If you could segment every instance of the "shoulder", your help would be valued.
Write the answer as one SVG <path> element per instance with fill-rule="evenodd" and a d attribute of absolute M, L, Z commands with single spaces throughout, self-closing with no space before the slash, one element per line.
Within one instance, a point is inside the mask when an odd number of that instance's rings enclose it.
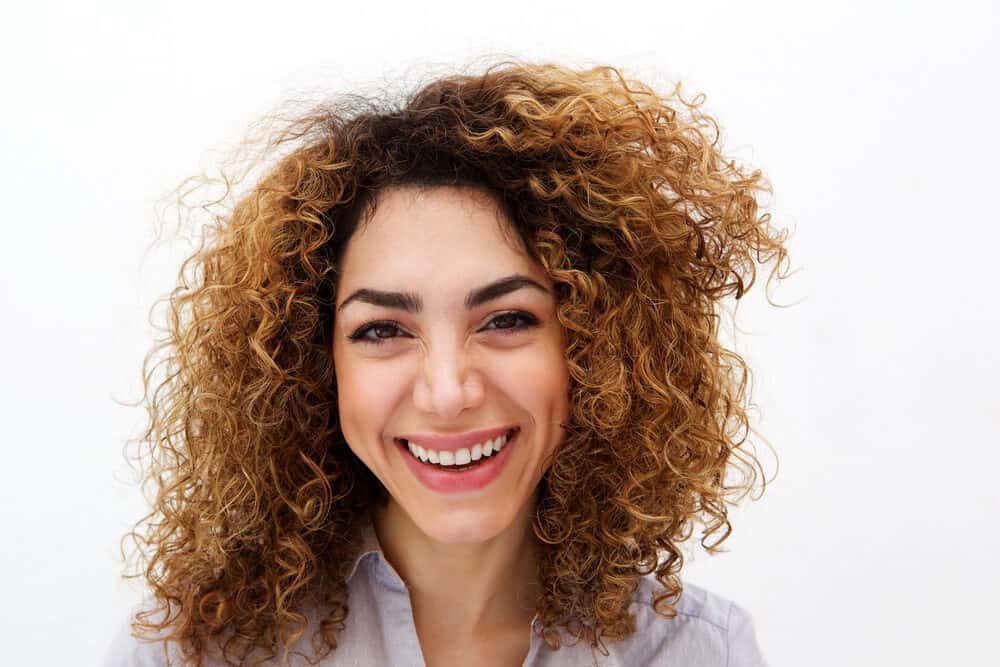
<path fill-rule="evenodd" d="M 642 578 L 634 600 L 634 610 L 636 617 L 635 645 L 647 649 L 650 654 L 629 661 L 630 664 L 664 664 L 671 659 L 682 664 L 715 665 L 730 667 L 758 667 L 766 665 L 757 642 L 752 618 L 748 611 L 733 601 L 689 582 L 683 582 L 682 594 L 677 604 L 677 616 L 670 620 L 657 615 L 653 608 L 654 596 L 663 590 L 652 574 Z"/>
<path fill-rule="evenodd" d="M 720 630 L 727 630 L 734 608 L 742 610 L 731 600 L 692 583 L 688 581 L 682 581 L 682 593 L 677 605 L 677 613 L 679 618 L 696 620 L 702 623 Z M 652 611 L 654 596 L 662 592 L 662 587 L 652 574 L 641 578 L 639 588 L 634 599 L 638 607 Z"/>
<path fill-rule="evenodd" d="M 161 631 L 158 635 L 148 638 L 136 637 L 132 630 L 132 625 L 141 611 L 153 612 L 149 620 L 158 621 L 163 619 L 162 609 L 146 601 L 133 608 L 127 617 L 119 626 L 109 643 L 101 663 L 101 667 L 162 667 L 186 665 L 182 649 L 176 641 L 165 642 L 166 631 Z M 315 657 L 315 650 L 311 645 L 312 634 L 318 629 L 321 619 L 315 606 L 304 609 L 308 623 L 308 629 L 291 648 L 289 665 L 316 665 L 319 659 Z M 221 646 L 230 634 L 225 634 L 220 638 L 213 639 L 204 646 L 200 664 L 211 667 L 231 664 L 222 654 Z M 271 659 L 270 653 L 255 648 L 247 657 L 248 664 L 272 664 L 272 662 L 263 662 Z"/>

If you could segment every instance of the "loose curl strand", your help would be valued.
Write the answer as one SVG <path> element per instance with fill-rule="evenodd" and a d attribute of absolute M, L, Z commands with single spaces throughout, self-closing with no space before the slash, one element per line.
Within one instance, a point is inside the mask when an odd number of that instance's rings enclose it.
<path fill-rule="evenodd" d="M 164 334 L 144 361 L 143 379 L 148 425 L 137 443 L 151 510 L 128 534 L 136 561 L 131 577 L 143 577 L 157 604 L 137 615 L 133 631 L 181 646 L 184 662 L 201 665 L 216 642 L 227 664 L 256 664 L 283 655 L 306 631 L 309 604 L 325 610 L 312 642 L 320 660 L 334 650 L 349 613 L 346 578 L 367 509 L 385 499 L 385 489 L 351 451 L 340 433 L 331 343 L 338 267 L 346 242 L 373 209 L 378 191 L 396 185 L 473 187 L 494 196 L 527 248 L 556 284 L 559 320 L 567 332 L 571 416 L 541 484 L 532 529 L 542 545 L 537 606 L 541 638 L 555 650 L 570 636 L 600 647 L 636 631 L 629 609 L 642 576 L 653 573 L 663 589 L 652 602 L 658 615 L 672 618 L 680 595 L 681 546 L 702 523 L 701 546 L 714 552 L 732 531 L 726 509 L 754 486 L 760 464 L 748 445 L 748 365 L 719 341 L 719 308 L 725 298 L 740 299 L 755 282 L 757 265 L 772 264 L 769 279 L 787 277 L 786 231 L 774 228 L 760 201 L 771 187 L 759 171 L 743 167 L 720 152 L 718 123 L 700 109 L 703 98 L 685 101 L 678 87 L 664 95 L 608 66 L 577 70 L 555 65 L 504 61 L 475 74 L 453 74 L 431 81 L 398 103 L 344 96 L 284 119 L 265 142 L 266 170 L 237 196 L 233 180 L 223 180 L 225 194 L 204 207 L 211 217 L 165 305 Z"/>

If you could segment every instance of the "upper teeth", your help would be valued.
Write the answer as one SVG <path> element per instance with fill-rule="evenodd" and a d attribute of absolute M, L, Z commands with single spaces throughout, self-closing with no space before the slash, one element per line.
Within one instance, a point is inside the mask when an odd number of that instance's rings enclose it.
<path fill-rule="evenodd" d="M 444 466 L 459 465 L 464 465 L 490 455 L 501 450 L 508 440 L 508 435 L 504 434 L 491 440 L 476 444 L 471 448 L 462 448 L 455 450 L 448 450 L 438 451 L 423 447 L 407 440 L 408 449 L 411 453 L 422 461 Z"/>

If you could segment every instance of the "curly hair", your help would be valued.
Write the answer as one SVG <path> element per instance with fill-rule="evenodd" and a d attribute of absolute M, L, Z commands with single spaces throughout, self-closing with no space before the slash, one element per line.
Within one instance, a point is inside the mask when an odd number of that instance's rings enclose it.
<path fill-rule="evenodd" d="M 570 418 L 541 483 L 531 526 L 541 545 L 537 607 L 541 638 L 558 650 L 565 632 L 596 647 L 636 632 L 629 608 L 641 577 L 652 573 L 664 589 L 652 601 L 657 614 L 672 619 L 681 591 L 682 545 L 702 523 L 701 546 L 714 552 L 732 531 L 726 510 L 754 486 L 760 463 L 748 449 L 749 369 L 742 357 L 719 342 L 720 305 L 725 297 L 739 298 L 755 283 L 756 265 L 774 264 L 768 280 L 787 276 L 786 231 L 773 227 L 760 198 L 771 190 L 766 178 L 721 153 L 718 123 L 700 109 L 704 96 L 685 101 L 678 86 L 664 95 L 608 66 L 583 69 L 505 60 L 477 74 L 450 74 L 431 81 L 398 103 L 343 96 L 285 118 L 264 149 L 279 154 L 246 192 L 217 200 L 199 246 L 181 268 L 179 284 L 166 299 L 166 332 L 144 360 L 143 381 L 148 424 L 137 441 L 149 458 L 143 473 L 152 508 L 122 540 L 132 538 L 138 559 L 133 577 L 144 577 L 163 617 L 154 621 L 152 610 L 139 613 L 132 630 L 181 644 L 185 661 L 201 663 L 210 641 L 226 636 L 224 656 L 244 662 L 258 648 L 274 656 L 306 633 L 305 605 L 319 601 L 330 608 L 312 639 L 322 658 L 334 650 L 348 614 L 346 573 L 366 510 L 386 497 L 382 485 L 351 451 L 340 433 L 331 341 L 338 264 L 348 240 L 383 188 L 395 185 L 468 185 L 492 194 L 557 289 L 557 317 L 567 333 L 565 356 L 570 373 Z"/>

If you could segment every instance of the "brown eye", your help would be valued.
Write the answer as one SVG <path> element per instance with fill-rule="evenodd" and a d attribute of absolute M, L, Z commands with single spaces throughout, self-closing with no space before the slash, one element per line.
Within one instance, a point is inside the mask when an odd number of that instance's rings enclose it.
<path fill-rule="evenodd" d="M 375 344 L 380 344 L 397 336 L 393 335 L 400 332 L 400 328 L 391 322 L 379 321 L 367 324 L 362 326 L 349 336 L 349 340 Z M 367 335 L 374 332 L 374 336 Z"/>
<path fill-rule="evenodd" d="M 498 315 L 491 320 L 487 326 L 487 329 L 492 329 L 501 331 L 505 333 L 511 333 L 534 326 L 538 324 L 538 320 L 527 313 L 521 312 L 506 312 Z M 517 321 L 521 321 L 524 323 L 519 325 Z"/>
<path fill-rule="evenodd" d="M 378 324 L 371 329 L 375 334 L 377 338 L 387 338 L 392 337 L 393 332 L 399 331 L 394 325 Z"/>
<path fill-rule="evenodd" d="M 492 321 L 496 324 L 496 328 L 505 329 L 516 327 L 518 319 L 521 319 L 516 315 L 511 313 L 507 313 L 497 317 Z"/>

